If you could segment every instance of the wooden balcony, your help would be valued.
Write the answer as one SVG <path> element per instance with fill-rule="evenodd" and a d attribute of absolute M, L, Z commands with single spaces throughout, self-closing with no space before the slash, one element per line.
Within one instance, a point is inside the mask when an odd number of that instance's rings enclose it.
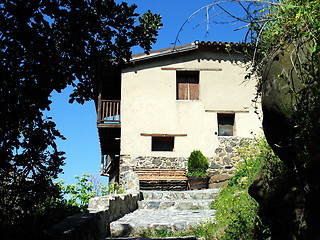
<path fill-rule="evenodd" d="M 121 101 L 119 100 L 101 100 L 101 98 L 98 102 L 97 119 L 98 128 L 120 128 L 121 126 L 121 117 L 120 113 L 121 113 L 120 109 Z"/>

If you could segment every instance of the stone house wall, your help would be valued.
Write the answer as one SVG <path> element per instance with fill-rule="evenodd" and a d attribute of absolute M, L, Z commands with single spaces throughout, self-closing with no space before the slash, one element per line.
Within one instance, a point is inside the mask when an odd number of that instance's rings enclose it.
<path fill-rule="evenodd" d="M 138 168 L 173 169 L 187 169 L 187 157 L 170 157 L 138 156 L 134 156 L 126 155 L 120 157 L 120 181 L 122 188 L 127 189 L 132 189 L 139 190 L 138 176 L 132 170 Z M 219 146 L 212 151 L 214 152 L 213 156 L 208 158 L 209 163 L 209 167 L 208 172 L 210 177 L 216 176 L 215 177 L 219 182 L 221 179 L 228 180 L 232 174 L 235 168 L 235 166 L 241 159 L 237 150 L 254 139 L 249 138 L 233 137 L 218 137 L 219 141 Z M 221 176 L 221 178 L 217 178 L 217 176 Z"/>

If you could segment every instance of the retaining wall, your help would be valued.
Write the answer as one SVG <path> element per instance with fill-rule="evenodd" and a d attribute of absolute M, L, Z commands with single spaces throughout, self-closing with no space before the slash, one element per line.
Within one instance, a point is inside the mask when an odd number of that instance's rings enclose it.
<path fill-rule="evenodd" d="M 139 190 L 139 185 L 138 176 L 133 171 L 133 169 L 138 168 L 142 168 L 183 169 L 187 169 L 187 157 L 165 157 L 143 156 L 135 156 L 125 155 L 120 157 L 120 181 L 122 188 L 126 189 L 130 189 Z M 247 144 L 251 141 L 255 140 L 251 138 L 231 137 L 218 137 L 219 142 L 219 146 L 212 149 L 212 156 L 208 158 L 209 164 L 209 176 L 222 175 L 222 179 L 229 179 L 232 174 L 234 170 L 235 166 L 241 159 L 237 150 Z M 217 181 L 220 181 L 220 176 Z M 216 185 L 212 186 L 216 188 Z"/>
<path fill-rule="evenodd" d="M 71 216 L 54 225 L 49 235 L 52 239 L 85 240 L 97 240 L 110 235 L 110 228 L 109 226 L 111 222 L 123 216 L 128 213 L 135 211 L 138 207 L 138 202 L 141 198 L 140 192 L 134 191 L 127 191 L 127 194 L 117 194 L 94 198 L 90 199 L 87 213 L 82 213 Z"/>

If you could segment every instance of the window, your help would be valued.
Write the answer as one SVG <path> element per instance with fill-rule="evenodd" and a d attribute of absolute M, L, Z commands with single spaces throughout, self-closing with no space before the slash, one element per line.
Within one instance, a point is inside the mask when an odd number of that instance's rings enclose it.
<path fill-rule="evenodd" d="M 235 114 L 219 114 L 218 112 L 218 136 L 233 136 L 234 134 L 234 124 Z"/>
<path fill-rule="evenodd" d="M 152 137 L 152 151 L 173 151 L 174 147 L 174 137 Z"/>
<path fill-rule="evenodd" d="M 176 86 L 177 92 L 177 100 L 199 100 L 199 71 L 177 71 L 176 73 L 177 87 Z"/>

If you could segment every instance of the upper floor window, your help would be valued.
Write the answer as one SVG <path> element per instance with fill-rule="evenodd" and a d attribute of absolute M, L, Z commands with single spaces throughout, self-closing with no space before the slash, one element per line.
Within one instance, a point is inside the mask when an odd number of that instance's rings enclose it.
<path fill-rule="evenodd" d="M 177 71 L 176 74 L 177 86 L 176 88 L 177 92 L 176 96 L 177 100 L 199 100 L 199 71 Z"/>
<path fill-rule="evenodd" d="M 218 136 L 234 136 L 234 124 L 235 114 L 223 114 L 218 113 Z"/>

